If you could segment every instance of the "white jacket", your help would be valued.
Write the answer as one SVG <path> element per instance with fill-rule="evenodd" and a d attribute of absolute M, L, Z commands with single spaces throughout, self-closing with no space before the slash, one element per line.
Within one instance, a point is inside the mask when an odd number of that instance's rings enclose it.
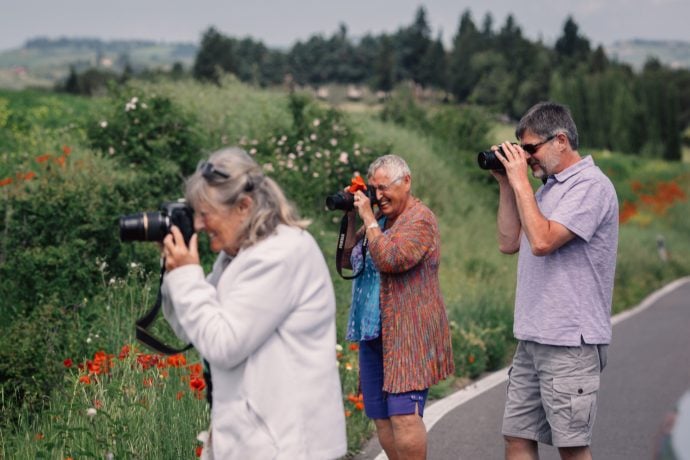
<path fill-rule="evenodd" d="M 326 459 L 344 456 L 347 448 L 343 402 L 336 357 L 335 300 L 332 283 L 323 255 L 313 238 L 306 230 L 280 225 L 275 234 L 240 252 L 232 261 L 222 252 L 206 280 L 200 265 L 185 265 L 165 274 L 162 290 L 164 315 L 180 339 L 190 342 L 210 364 L 212 379 L 211 445 L 214 459 Z"/>

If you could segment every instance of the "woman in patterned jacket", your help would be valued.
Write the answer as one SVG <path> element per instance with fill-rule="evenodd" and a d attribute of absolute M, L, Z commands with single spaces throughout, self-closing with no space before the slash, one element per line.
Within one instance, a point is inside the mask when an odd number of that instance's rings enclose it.
<path fill-rule="evenodd" d="M 375 422 L 379 440 L 389 459 L 406 458 L 426 458 L 426 430 L 422 418 L 429 387 L 453 373 L 454 369 L 448 321 L 439 283 L 440 237 L 436 217 L 421 201 L 411 195 L 411 172 L 405 161 L 397 155 L 385 155 L 375 160 L 368 169 L 368 184 L 375 189 L 378 214 L 374 213 L 370 198 L 360 190 L 354 193 L 354 211 L 350 212 L 343 265 L 358 271 L 364 267 L 361 276 L 355 278 L 347 338 L 360 343 L 360 379 L 366 415 Z M 355 234 L 355 211 L 365 225 Z"/>

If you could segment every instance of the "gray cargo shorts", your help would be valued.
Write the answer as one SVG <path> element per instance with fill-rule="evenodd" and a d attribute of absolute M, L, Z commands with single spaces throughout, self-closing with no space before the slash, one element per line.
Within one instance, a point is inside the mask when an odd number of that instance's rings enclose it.
<path fill-rule="evenodd" d="M 577 347 L 555 346 L 526 341 L 520 341 L 514 356 L 508 379 L 507 393 L 502 430 L 503 435 L 533 440 L 558 447 L 588 446 L 591 442 L 592 429 L 596 417 L 598 392 L 601 372 L 606 364 L 607 345 L 593 345 L 583 344 Z"/>

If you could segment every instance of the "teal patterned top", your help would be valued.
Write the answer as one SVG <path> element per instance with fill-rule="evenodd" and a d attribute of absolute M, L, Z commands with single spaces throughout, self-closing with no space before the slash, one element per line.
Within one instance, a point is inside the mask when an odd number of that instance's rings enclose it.
<path fill-rule="evenodd" d="M 350 309 L 346 338 L 349 341 L 357 342 L 365 340 L 371 340 L 379 337 L 381 328 L 380 304 L 379 300 L 380 288 L 380 274 L 373 261 L 372 257 L 368 256 L 364 260 L 364 269 L 361 275 L 354 279 L 352 287 L 352 301 Z M 361 269 L 363 259 L 361 242 L 358 242 L 353 248 L 351 256 L 351 265 L 356 273 Z M 379 220 L 379 226 L 383 229 L 385 225 L 385 216 Z"/>

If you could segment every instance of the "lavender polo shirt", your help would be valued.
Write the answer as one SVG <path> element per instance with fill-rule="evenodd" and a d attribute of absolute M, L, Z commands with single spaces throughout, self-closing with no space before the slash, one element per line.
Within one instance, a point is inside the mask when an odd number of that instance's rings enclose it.
<path fill-rule="evenodd" d="M 611 323 L 610 318 L 618 239 L 618 200 L 612 183 L 595 164 L 590 155 L 550 178 L 535 194 L 540 212 L 549 220 L 561 223 L 577 236 L 547 256 L 535 256 L 523 231 L 519 253 L 514 325 L 514 334 L 517 339 L 559 346 L 579 346 L 582 340 L 589 344 L 609 344 L 611 339 Z"/>

